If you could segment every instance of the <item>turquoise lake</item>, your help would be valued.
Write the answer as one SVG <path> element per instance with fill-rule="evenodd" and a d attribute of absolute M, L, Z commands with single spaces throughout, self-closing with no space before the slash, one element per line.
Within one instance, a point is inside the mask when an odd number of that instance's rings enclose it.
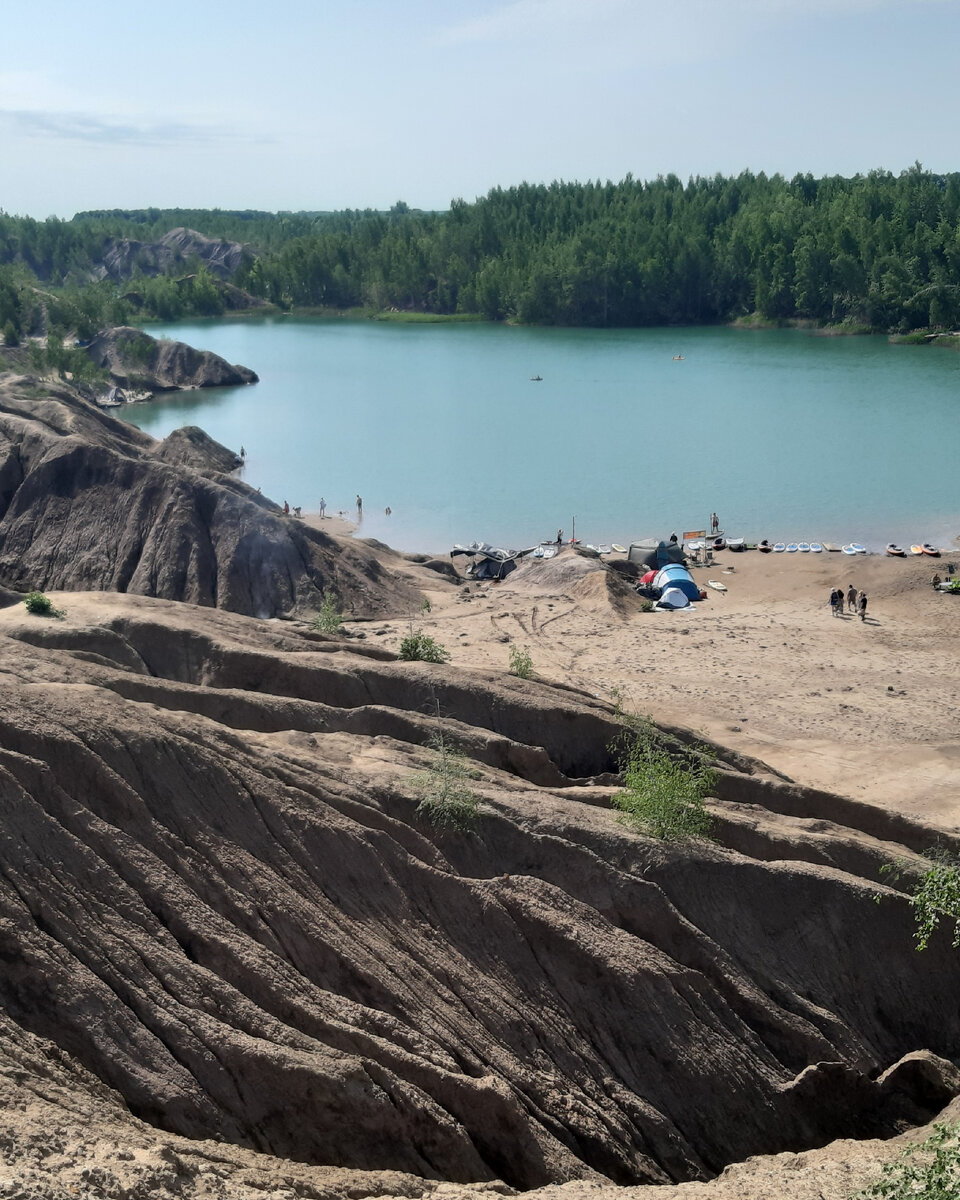
<path fill-rule="evenodd" d="M 480 324 L 425 325 L 278 317 L 262 319 L 149 326 L 151 334 L 180 339 L 258 371 L 258 385 L 184 393 L 123 409 L 122 416 L 159 438 L 184 424 L 199 425 L 225 445 L 248 452 L 243 478 L 271 498 L 315 512 L 322 495 L 329 511 L 354 515 L 357 492 L 364 500 L 363 533 L 405 550 L 439 551 L 477 539 L 518 548 L 575 528 L 582 542 L 620 541 L 703 528 L 714 509 L 727 533 L 756 539 L 862 541 L 872 549 L 927 540 L 947 547 L 960 531 L 960 354 L 921 347 L 892 346 L 881 337 L 817 337 L 798 331 L 744 331 L 725 328 L 617 330 L 568 330 Z"/>

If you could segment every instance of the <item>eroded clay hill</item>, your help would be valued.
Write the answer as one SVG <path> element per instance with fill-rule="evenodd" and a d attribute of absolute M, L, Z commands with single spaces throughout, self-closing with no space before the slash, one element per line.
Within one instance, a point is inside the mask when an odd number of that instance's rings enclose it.
<path fill-rule="evenodd" d="M 358 616 L 415 608 L 420 595 L 407 581 L 384 570 L 367 546 L 340 546 L 321 532 L 284 516 L 278 507 L 229 473 L 240 460 L 197 430 L 179 430 L 161 443 L 96 409 L 67 386 L 50 388 L 31 379 L 8 375 L 0 379 L 0 585 L 22 591 L 55 589 L 104 590 L 175 599 L 261 617 L 318 609 L 325 591 L 335 592 L 344 608 Z"/>
<path fill-rule="evenodd" d="M 163 1129 L 310 1162 L 464 1182 L 500 1179 L 520 1189 L 581 1177 L 626 1183 L 704 1177 L 750 1155 L 822 1144 L 835 1136 L 884 1136 L 932 1116 L 956 1089 L 956 1072 L 943 1060 L 960 1055 L 960 958 L 943 939 L 917 955 L 906 898 L 873 881 L 885 859 L 921 848 L 924 830 L 866 807 L 797 789 L 742 762 L 720 762 L 719 844 L 674 848 L 629 833 L 610 812 L 612 710 L 592 699 L 531 682 L 395 660 L 356 641 L 327 642 L 302 627 L 132 596 L 57 595 L 65 619 L 32 619 L 13 596 L 0 612 L 0 1004 L 15 1028 L 47 1040 L 119 1094 L 135 1116 Z M 484 811 L 476 835 L 439 834 L 418 819 L 412 774 L 426 766 L 439 711 L 446 735 L 462 743 L 476 766 Z"/>

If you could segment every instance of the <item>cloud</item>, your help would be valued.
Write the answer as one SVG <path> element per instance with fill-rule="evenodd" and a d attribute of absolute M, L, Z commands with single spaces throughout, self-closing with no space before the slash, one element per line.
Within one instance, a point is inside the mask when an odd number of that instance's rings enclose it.
<path fill-rule="evenodd" d="M 111 117 L 79 112 L 0 109 L 0 121 L 15 132 L 30 137 L 110 145 L 165 146 L 179 144 L 205 144 L 235 139 L 239 135 L 229 127 L 203 125 L 187 122 L 159 121 L 122 121 Z"/>

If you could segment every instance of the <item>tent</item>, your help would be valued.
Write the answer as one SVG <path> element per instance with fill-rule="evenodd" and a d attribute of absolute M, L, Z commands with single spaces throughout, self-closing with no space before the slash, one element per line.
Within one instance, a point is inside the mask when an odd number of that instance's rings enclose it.
<path fill-rule="evenodd" d="M 657 569 L 669 563 L 683 564 L 685 560 L 682 545 L 674 542 L 654 539 L 645 539 L 631 543 L 628 552 L 628 561 L 650 568 Z"/>
<path fill-rule="evenodd" d="M 663 608 L 676 609 L 686 607 L 690 604 L 690 598 L 678 587 L 668 587 L 661 595 L 658 605 Z"/>
<path fill-rule="evenodd" d="M 653 582 L 654 586 L 660 588 L 664 595 L 668 589 L 678 589 L 691 601 L 699 600 L 700 596 L 699 588 L 686 567 L 679 564 L 668 564 L 659 570 Z"/>
<path fill-rule="evenodd" d="M 471 556 L 473 560 L 466 572 L 469 577 L 478 580 L 502 579 L 516 568 L 517 558 L 531 551 L 525 550 L 507 550 L 484 543 L 476 542 L 467 547 L 456 545 L 450 552 L 451 558 L 463 555 Z"/>

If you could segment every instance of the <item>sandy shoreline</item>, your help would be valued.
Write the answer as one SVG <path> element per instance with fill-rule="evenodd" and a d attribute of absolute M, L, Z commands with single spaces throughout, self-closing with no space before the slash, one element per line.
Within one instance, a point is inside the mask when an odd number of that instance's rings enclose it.
<path fill-rule="evenodd" d="M 430 610 L 398 620 L 363 624 L 365 635 L 395 649 L 414 620 L 449 649 L 454 665 L 507 670 L 511 646 L 527 647 L 539 677 L 577 686 L 668 722 L 690 728 L 764 761 L 797 781 L 910 813 L 952 830 L 960 830 L 960 791 L 956 787 L 960 757 L 960 597 L 939 593 L 930 585 L 934 572 L 946 576 L 948 563 L 960 570 L 960 551 L 942 558 L 896 559 L 881 555 L 719 553 L 713 566 L 693 570 L 702 587 L 708 577 L 723 581 L 728 589 L 679 614 L 641 612 L 633 594 L 622 595 L 600 563 L 567 547 L 552 561 L 527 560 L 502 583 L 470 583 L 458 588 L 438 575 L 436 587 L 426 587 Z M 869 594 L 868 620 L 832 616 L 827 600 L 832 587 L 852 585 Z M 343 537 L 335 518 L 308 522 Z M 404 560 L 391 552 L 392 567 Z"/>

